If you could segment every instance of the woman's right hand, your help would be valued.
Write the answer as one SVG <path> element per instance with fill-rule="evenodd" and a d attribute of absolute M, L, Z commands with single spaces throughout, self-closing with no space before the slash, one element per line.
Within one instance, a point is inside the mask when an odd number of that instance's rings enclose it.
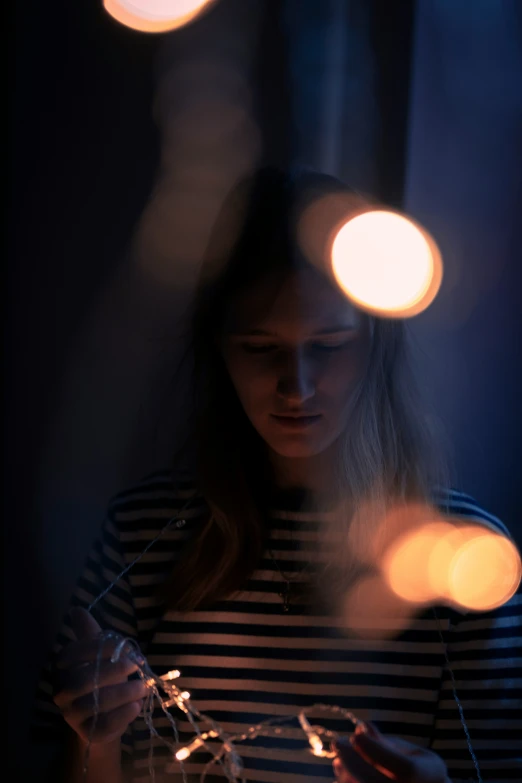
<path fill-rule="evenodd" d="M 101 627 L 86 610 L 76 608 L 71 611 L 71 624 L 77 638 L 63 649 L 57 658 L 54 700 L 68 724 L 83 742 L 108 743 L 121 737 L 130 723 L 138 716 L 148 689 L 141 679 L 128 681 L 128 676 L 137 670 L 137 666 L 128 658 L 123 657 L 118 661 L 113 663 L 109 660 L 117 644 L 111 640 L 103 643 L 103 653 L 99 668 L 98 683 L 99 710 L 92 738 L 91 735 L 95 709 L 94 697 L 96 662 L 99 650 Z"/>

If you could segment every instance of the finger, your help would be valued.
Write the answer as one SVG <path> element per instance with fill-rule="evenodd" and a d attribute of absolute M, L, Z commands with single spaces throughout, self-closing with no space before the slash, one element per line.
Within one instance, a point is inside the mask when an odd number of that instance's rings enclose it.
<path fill-rule="evenodd" d="M 97 717 L 93 732 L 92 729 L 95 718 L 91 717 L 83 723 L 79 732 L 81 737 L 86 741 L 90 739 L 94 743 L 108 743 L 122 736 L 130 723 L 139 715 L 142 707 L 142 702 L 138 701 L 127 704 L 115 709 L 108 713 L 101 714 Z"/>
<path fill-rule="evenodd" d="M 81 641 L 72 642 L 62 649 L 56 658 L 55 665 L 57 669 L 62 669 L 67 668 L 85 663 L 96 662 L 101 650 L 101 660 L 110 659 L 119 643 L 116 639 L 105 639 L 99 638 L 85 639 Z"/>
<path fill-rule="evenodd" d="M 367 761 L 355 750 L 351 746 L 350 742 L 341 740 L 337 740 L 335 744 L 338 756 L 347 772 L 359 783 L 389 783 L 394 776 L 389 771 L 386 775 L 386 769 L 379 770 L 372 764 Z"/>
<path fill-rule="evenodd" d="M 339 758 L 335 758 L 333 761 L 333 769 L 335 776 L 335 783 L 359 783 L 349 774 Z"/>
<path fill-rule="evenodd" d="M 372 761 L 376 767 L 384 770 L 388 769 L 402 783 L 411 783 L 422 778 L 423 783 L 440 783 L 448 780 L 446 764 L 440 756 L 429 750 L 397 738 L 386 738 L 383 743 L 377 743 L 373 745 L 375 741 L 368 737 L 357 737 L 357 742 L 353 744 L 355 750 L 368 760 Z"/>
<path fill-rule="evenodd" d="M 352 747 L 367 761 L 384 773 L 388 772 L 405 783 L 413 778 L 415 770 L 415 760 L 404 753 L 405 749 L 394 745 L 375 730 L 370 729 L 370 731 L 356 731 L 352 738 Z"/>
<path fill-rule="evenodd" d="M 55 690 L 54 697 L 55 703 L 60 707 L 94 690 L 96 677 L 96 663 L 85 663 L 78 666 L 58 671 L 54 679 L 54 686 Z M 100 663 L 97 680 L 99 688 L 123 683 L 127 681 L 130 674 L 137 670 L 137 665 L 125 658 L 116 662 L 104 661 Z"/>
<path fill-rule="evenodd" d="M 383 736 L 374 723 L 370 721 L 359 721 L 356 726 L 354 733 L 356 737 L 362 734 L 368 735 L 375 739 L 379 739 L 383 738 Z"/>
<path fill-rule="evenodd" d="M 75 634 L 77 639 L 79 640 L 98 637 L 103 631 L 93 616 L 86 610 L 80 607 L 74 607 L 69 614 L 71 627 Z"/>
<path fill-rule="evenodd" d="M 122 684 L 109 686 L 99 689 L 98 694 L 98 713 L 108 713 L 125 705 L 145 698 L 148 692 L 148 687 L 140 680 L 134 680 Z M 64 714 L 76 722 L 83 722 L 94 714 L 95 706 L 95 693 L 89 693 L 73 701 L 69 708 L 64 710 Z"/>

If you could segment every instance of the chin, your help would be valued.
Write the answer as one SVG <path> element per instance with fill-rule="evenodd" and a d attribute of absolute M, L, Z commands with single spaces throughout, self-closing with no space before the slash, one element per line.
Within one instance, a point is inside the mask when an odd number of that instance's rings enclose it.
<path fill-rule="evenodd" d="M 328 444 L 305 442 L 296 440 L 294 441 L 281 442 L 281 441 L 269 443 L 274 452 L 285 458 L 309 458 L 314 457 L 322 453 L 328 448 Z"/>

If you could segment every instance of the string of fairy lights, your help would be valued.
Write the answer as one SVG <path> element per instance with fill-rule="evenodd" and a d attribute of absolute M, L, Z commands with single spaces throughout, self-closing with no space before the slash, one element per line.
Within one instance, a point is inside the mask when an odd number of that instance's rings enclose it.
<path fill-rule="evenodd" d="M 219 765 L 229 783 L 246 783 L 242 760 L 236 748 L 236 744 L 262 736 L 281 736 L 286 733 L 282 724 L 294 719 L 291 715 L 270 719 L 246 728 L 244 732 L 233 735 L 229 734 L 210 716 L 200 712 L 191 699 L 189 692 L 177 688 L 176 682 L 181 676 L 180 670 L 174 669 L 160 676 L 154 673 L 135 641 L 112 631 L 101 634 L 95 670 L 95 694 L 99 688 L 99 672 L 105 644 L 110 643 L 115 645 L 110 661 L 117 662 L 125 654 L 136 666 L 140 677 L 149 689 L 142 710 L 145 722 L 150 732 L 149 773 L 151 781 L 155 779 L 153 748 L 153 739 L 157 738 L 168 747 L 179 766 L 184 783 L 187 779 L 183 764 L 196 750 L 205 749 L 211 757 L 201 775 L 202 782 L 213 765 Z M 339 734 L 320 725 L 312 725 L 307 716 L 311 713 L 324 712 L 350 721 L 354 727 L 365 725 L 352 712 L 337 706 L 315 704 L 300 711 L 297 717 L 302 731 L 309 744 L 309 750 L 316 757 L 332 759 L 337 755 L 332 746 Z M 175 706 L 184 713 L 194 730 L 196 736 L 187 744 L 180 747 L 179 735 L 175 719 L 169 709 Z M 174 741 L 158 733 L 152 721 L 156 705 L 162 709 L 173 731 Z M 92 725 L 84 763 L 84 775 L 87 776 L 91 741 L 96 727 L 98 712 L 95 708 L 95 716 Z M 209 740 L 218 740 L 220 744 L 217 753 L 209 744 Z"/>
<path fill-rule="evenodd" d="M 167 746 L 180 767 L 183 783 L 187 781 L 183 763 L 198 749 L 205 749 L 211 757 L 201 776 L 202 781 L 212 766 L 219 765 L 230 783 L 244 783 L 242 759 L 235 748 L 235 744 L 261 736 L 282 736 L 285 731 L 283 724 L 294 719 L 292 715 L 274 718 L 249 726 L 242 734 L 228 735 L 212 717 L 199 711 L 192 701 L 189 692 L 178 688 L 175 682 L 182 674 L 176 668 L 160 676 L 151 669 L 137 642 L 114 631 L 109 630 L 101 633 L 94 671 L 94 716 L 87 743 L 84 762 L 84 779 L 87 779 L 91 746 L 99 716 L 99 673 L 105 645 L 111 642 L 114 646 L 110 661 L 115 662 L 125 655 L 136 665 L 139 676 L 149 689 L 142 710 L 143 717 L 150 733 L 149 771 L 151 782 L 155 779 L 153 748 L 154 737 Z M 353 713 L 338 706 L 316 704 L 301 711 L 297 717 L 304 735 L 308 740 L 311 752 L 318 757 L 333 759 L 336 755 L 335 750 L 324 748 L 324 742 L 332 742 L 338 737 L 337 733 L 320 726 L 311 725 L 307 717 L 310 713 L 325 712 L 344 718 L 355 726 L 363 724 Z M 139 555 L 135 557 L 91 603 L 87 608 L 90 613 L 95 607 L 165 533 L 173 525 L 178 523 L 191 502 L 191 497 L 185 503 L 176 516 L 170 519 Z M 180 747 L 177 724 L 169 709 L 175 706 L 184 713 L 194 729 L 195 737 L 188 745 Z M 174 741 L 169 740 L 158 733 L 152 721 L 156 706 L 160 707 L 172 728 Z M 208 745 L 208 740 L 219 740 L 221 744 L 217 753 Z M 200 723 L 208 727 L 202 732 Z"/>
<path fill-rule="evenodd" d="M 246 783 L 242 759 L 237 749 L 236 744 L 262 736 L 287 736 L 295 738 L 295 728 L 285 729 L 284 724 L 297 720 L 309 746 L 308 752 L 319 758 L 332 759 L 336 758 L 335 742 L 339 734 L 320 725 L 311 724 L 307 716 L 320 712 L 351 722 L 353 729 L 364 729 L 365 723 L 352 712 L 337 705 L 314 704 L 300 711 L 298 715 L 277 717 L 246 727 L 242 733 L 229 734 L 209 715 L 202 713 L 193 702 L 189 692 L 178 687 L 176 682 L 181 676 L 179 669 L 173 669 L 160 676 L 153 671 L 135 639 L 129 638 L 109 629 L 101 633 L 94 674 L 94 716 L 85 752 L 83 780 L 87 779 L 91 746 L 99 715 L 99 676 L 105 645 L 110 644 L 114 647 L 110 661 L 115 662 L 125 655 L 136 665 L 139 676 L 149 689 L 142 708 L 142 714 L 150 734 L 149 759 L 149 773 L 151 782 L 155 780 L 154 755 L 154 739 L 163 744 L 172 752 L 173 764 L 177 764 L 182 776 L 183 783 L 189 783 L 183 764 L 195 751 L 205 750 L 211 757 L 201 773 L 201 783 L 212 767 L 218 764 L 229 783 Z M 178 522 L 190 503 L 190 498 L 175 517 L 171 518 L 139 555 L 134 558 L 92 602 L 87 608 L 90 613 L 94 608 L 172 525 Z M 444 651 L 447 668 L 451 675 L 453 696 L 457 705 L 469 752 L 475 768 L 478 783 L 483 783 L 479 766 L 471 741 L 462 706 L 456 690 L 455 680 L 447 653 L 441 628 L 439 623 L 439 634 Z M 194 738 L 187 744 L 181 746 L 176 720 L 170 711 L 172 707 L 180 709 L 194 729 Z M 173 741 L 156 731 L 153 719 L 157 706 L 163 712 L 173 732 Z M 218 751 L 209 743 L 217 744 Z"/>

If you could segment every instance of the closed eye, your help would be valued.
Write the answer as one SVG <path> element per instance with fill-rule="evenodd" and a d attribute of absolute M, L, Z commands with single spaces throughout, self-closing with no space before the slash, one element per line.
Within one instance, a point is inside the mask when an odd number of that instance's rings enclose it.
<path fill-rule="evenodd" d="M 277 350 L 277 346 L 273 345 L 267 345 L 246 343 L 242 345 L 242 349 L 249 353 L 255 354 L 259 354 L 268 353 L 272 351 Z"/>
<path fill-rule="evenodd" d="M 343 341 L 345 342 L 334 344 L 327 344 L 315 343 L 312 347 L 316 350 L 328 352 L 332 352 L 340 350 L 344 348 L 348 345 L 348 341 Z"/>
<path fill-rule="evenodd" d="M 241 347 L 245 352 L 252 354 L 265 354 L 277 351 L 279 346 L 272 344 L 243 343 Z M 308 344 L 312 350 L 322 352 L 333 352 L 341 350 L 346 347 L 351 343 L 351 340 L 343 340 L 342 342 L 334 343 L 321 343 L 317 342 Z"/>

